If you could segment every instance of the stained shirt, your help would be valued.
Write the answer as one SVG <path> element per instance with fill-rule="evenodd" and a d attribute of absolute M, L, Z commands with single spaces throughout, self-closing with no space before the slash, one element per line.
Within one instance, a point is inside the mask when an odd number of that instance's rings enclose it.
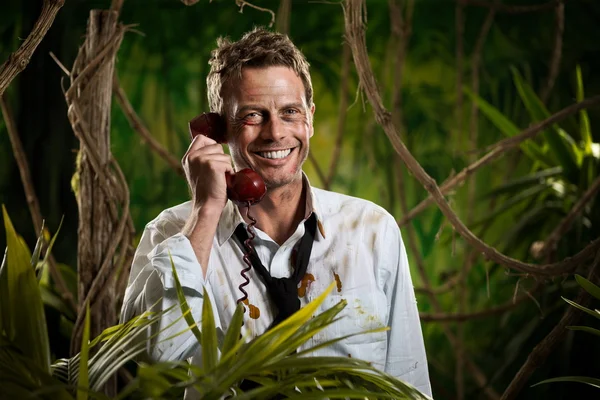
<path fill-rule="evenodd" d="M 317 297 L 334 281 L 336 285 L 315 314 L 321 313 L 345 299 L 348 304 L 338 316 L 342 318 L 315 335 L 300 347 L 299 351 L 345 335 L 385 326 L 391 327 L 388 331 L 358 335 L 310 353 L 315 356 L 335 356 L 352 357 L 371 362 L 373 366 L 412 385 L 426 395 L 431 396 L 427 359 L 407 255 L 400 231 L 394 218 L 383 208 L 369 201 L 312 187 L 303 176 L 308 190 L 305 219 L 299 223 L 295 232 L 280 246 L 264 232 L 255 227 L 254 247 L 263 264 L 273 277 L 287 277 L 291 276 L 294 247 L 304 234 L 304 222 L 313 212 L 317 215 L 318 227 L 306 274 L 297 288 L 302 307 Z M 146 225 L 134 257 L 120 318 L 123 322 L 150 309 L 157 311 L 178 304 L 171 264 L 171 255 L 194 318 L 197 322 L 201 321 L 204 288 L 210 298 L 218 332 L 222 335 L 227 330 L 239 298 L 243 296 L 238 286 L 245 281 L 240 273 L 246 266 L 242 252 L 233 234 L 236 227 L 245 223 L 237 206 L 228 201 L 221 215 L 213 242 L 206 277 L 188 239 L 181 231 L 192 209 L 191 201 L 166 209 Z M 201 366 L 201 348 L 191 330 L 167 341 L 163 340 L 186 329 L 187 325 L 177 305 L 160 320 L 156 330 L 168 328 L 159 334 L 148 349 L 149 356 L 156 361 L 190 360 Z M 251 282 L 244 288 L 248 294 L 242 333 L 255 337 L 266 331 L 276 315 L 277 309 L 270 301 L 265 287 L 254 269 L 247 273 Z M 194 394 L 188 393 L 185 399 L 192 399 Z"/>

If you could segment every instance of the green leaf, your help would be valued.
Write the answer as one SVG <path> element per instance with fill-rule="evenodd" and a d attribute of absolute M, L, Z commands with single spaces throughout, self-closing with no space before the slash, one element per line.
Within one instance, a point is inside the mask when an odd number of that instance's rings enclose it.
<path fill-rule="evenodd" d="M 202 349 L 203 367 L 206 371 L 212 370 L 217 363 L 218 359 L 218 350 L 215 321 L 211 301 L 205 287 L 203 291 L 202 328 L 202 338 L 201 345 Z"/>
<path fill-rule="evenodd" d="M 8 285 L 8 274 L 6 265 L 7 263 L 7 256 L 8 248 L 6 248 L 0 266 L 0 333 L 6 334 L 9 337 L 14 337 L 14 333 L 11 332 L 11 317 L 12 313 L 11 313 Z"/>
<path fill-rule="evenodd" d="M 89 347 L 90 325 L 90 310 L 89 303 L 86 302 L 86 311 L 83 330 L 81 346 L 79 368 L 79 380 L 77 390 L 77 400 L 87 400 L 88 396 L 89 386 L 88 365 Z"/>
<path fill-rule="evenodd" d="M 562 167 L 555 167 L 542 170 L 536 172 L 510 181 L 494 189 L 482 196 L 484 198 L 495 196 L 502 194 L 508 194 L 512 195 L 534 184 L 542 184 L 546 182 L 546 178 L 557 176 L 562 173 Z"/>
<path fill-rule="evenodd" d="M 583 288 L 590 294 L 595 297 L 595 298 L 600 299 L 600 287 L 599 287 L 584 277 L 578 274 L 575 274 L 575 278 L 578 284 Z"/>
<path fill-rule="evenodd" d="M 53 248 L 54 244 L 62 226 L 64 218 L 64 215 L 61 219 L 59 226 L 56 233 L 55 234 L 50 241 L 46 250 L 45 257 L 44 256 L 43 264 L 47 265 L 49 257 Z"/>
<path fill-rule="evenodd" d="M 588 114 L 586 109 L 582 109 L 580 112 L 580 133 L 583 143 L 584 153 L 588 155 L 592 154 L 592 144 L 593 142 L 591 129 Z M 576 65 L 576 78 L 577 90 L 576 97 L 578 103 L 584 100 L 584 88 L 580 65 Z"/>
<path fill-rule="evenodd" d="M 576 147 L 573 149 L 571 145 L 575 141 L 555 123 L 552 130 L 546 130 L 541 133 L 546 140 L 552 153 L 558 162 L 564 169 L 568 177 L 577 177 L 578 171 L 578 167 L 577 158 L 582 158 L 573 153 L 578 151 Z M 534 122 L 539 122 L 547 118 L 551 115 L 542 102 L 531 87 L 525 82 L 516 68 L 511 67 L 513 79 L 521 98 Z"/>
<path fill-rule="evenodd" d="M 31 262 L 32 255 L 22 239 L 16 232 L 4 205 L 2 206 L 7 242 L 7 262 L 6 266 L 9 322 L 8 326 L 4 326 L 9 339 L 28 357 L 35 361 L 37 366 L 46 372 L 50 373 L 50 354 L 46 322 L 40 290 Z M 24 312 L 14 312 L 20 309 Z"/>
<path fill-rule="evenodd" d="M 568 326 L 565 328 L 575 331 L 582 331 L 593 334 L 599 336 L 600 336 L 600 330 L 589 327 L 583 326 Z"/>
<path fill-rule="evenodd" d="M 235 346 L 240 340 L 241 328 L 243 322 L 244 310 L 242 304 L 237 304 L 236 310 L 233 315 L 229 327 L 225 336 L 223 346 L 221 350 L 222 356 L 225 357 Z"/>
<path fill-rule="evenodd" d="M 73 399 L 66 390 L 66 385 L 62 384 L 54 379 L 45 371 L 40 368 L 35 361 L 30 358 L 25 356 L 17 347 L 12 344 L 7 342 L 5 337 L 0 337 L 0 381 L 1 393 L 0 397 L 10 399 L 32 398 L 55 399 L 60 400 Z M 48 393 L 52 393 L 52 396 L 37 397 L 32 395 L 39 391 L 44 391 Z M 24 397 L 16 396 L 23 390 L 27 390 L 28 396 Z"/>
<path fill-rule="evenodd" d="M 578 304 L 572 301 L 561 296 L 561 298 L 569 304 L 579 309 L 596 318 L 600 319 L 600 312 L 594 311 Z"/>
<path fill-rule="evenodd" d="M 507 118 L 495 107 L 465 87 L 464 91 L 478 107 L 483 114 L 507 137 L 513 137 L 520 133 L 521 131 L 514 123 Z M 552 161 L 537 144 L 530 140 L 526 140 L 519 145 L 522 151 L 530 158 L 535 161 L 537 161 L 545 168 L 553 166 L 554 163 Z"/>
<path fill-rule="evenodd" d="M 184 316 L 185 320 L 198 341 L 198 343 L 202 343 L 202 336 L 193 317 L 193 316 L 185 298 L 184 292 L 178 277 L 176 269 L 172 258 L 170 252 L 169 253 L 173 274 L 176 285 L 176 290 L 182 314 Z"/>
<path fill-rule="evenodd" d="M 596 378 L 585 377 L 577 376 L 566 376 L 568 377 L 563 377 L 548 379 L 532 385 L 532 387 L 543 384 L 547 383 L 564 382 L 569 382 L 582 383 L 590 385 L 595 387 L 600 388 L 600 379 Z"/>
<path fill-rule="evenodd" d="M 38 266 L 40 256 L 43 242 L 43 235 L 44 227 L 42 224 L 42 227 L 35 245 L 31 260 L 31 264 L 32 268 L 36 269 Z"/>

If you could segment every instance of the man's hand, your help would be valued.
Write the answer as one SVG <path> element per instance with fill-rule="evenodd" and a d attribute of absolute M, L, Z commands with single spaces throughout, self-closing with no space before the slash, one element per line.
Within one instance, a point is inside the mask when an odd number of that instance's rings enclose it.
<path fill-rule="evenodd" d="M 220 216 L 227 202 L 227 196 L 225 172 L 234 172 L 231 163 L 231 157 L 223 152 L 222 145 L 204 135 L 197 135 L 193 140 L 183 158 L 182 163 L 192 195 L 192 210 L 182 232 L 189 240 L 203 271 L 203 275 L 206 276 L 212 244 Z"/>
<path fill-rule="evenodd" d="M 197 135 L 192 141 L 182 160 L 182 163 L 191 192 L 195 210 L 205 206 L 215 210 L 222 210 L 227 202 L 227 198 L 225 172 L 229 172 L 234 173 L 231 163 L 231 157 L 224 153 L 222 145 L 204 135 Z"/>

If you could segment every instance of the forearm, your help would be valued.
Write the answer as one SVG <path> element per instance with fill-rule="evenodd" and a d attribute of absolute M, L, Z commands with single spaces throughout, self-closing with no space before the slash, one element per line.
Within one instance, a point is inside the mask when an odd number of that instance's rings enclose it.
<path fill-rule="evenodd" d="M 187 237 L 197 258 L 202 270 L 203 277 L 206 277 L 212 245 L 222 211 L 222 207 L 206 204 L 201 207 L 194 207 L 185 225 L 182 230 L 182 234 Z"/>

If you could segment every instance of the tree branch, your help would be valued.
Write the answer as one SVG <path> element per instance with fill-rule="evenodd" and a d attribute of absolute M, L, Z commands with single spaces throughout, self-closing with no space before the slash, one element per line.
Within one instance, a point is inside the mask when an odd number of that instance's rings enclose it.
<path fill-rule="evenodd" d="M 58 12 L 64 3 L 64 0 L 44 0 L 39 17 L 34 26 L 32 31 L 17 51 L 11 54 L 6 62 L 0 68 L 0 96 L 2 96 L 5 90 L 16 76 L 26 68 L 35 50 L 53 23 Z"/>
<path fill-rule="evenodd" d="M 17 165 L 19 170 L 29 209 L 36 234 L 42 234 L 43 220 L 41 211 L 28 164 L 12 113 L 9 106 L 4 96 L 0 96 L 0 106 L 14 154 Z M 73 311 L 77 314 L 77 306 L 74 299 L 65 282 L 52 254 L 48 254 L 49 270 L 52 277 L 62 298 Z"/>
<path fill-rule="evenodd" d="M 556 250 L 557 244 L 561 238 L 570 228 L 576 216 L 581 212 L 584 207 L 596 194 L 600 189 L 600 176 L 595 179 L 588 189 L 560 223 L 552 232 L 547 239 L 542 250 L 542 257 L 547 256 Z"/>
<path fill-rule="evenodd" d="M 343 143 L 343 136 L 345 131 L 348 103 L 349 99 L 348 92 L 349 69 L 350 69 L 351 54 L 350 49 L 347 43 L 343 43 L 342 62 L 342 68 L 340 86 L 340 101 L 338 115 L 338 119 L 337 134 L 328 173 L 324 185 L 324 190 L 329 190 L 331 184 L 335 176 L 340 156 Z"/>
<path fill-rule="evenodd" d="M 485 41 L 492 26 L 496 12 L 496 6 L 499 1 L 495 0 L 492 7 L 489 10 L 481 27 L 477 41 L 473 52 L 471 64 L 471 90 L 477 95 L 479 95 L 480 81 L 480 67 L 483 49 Z M 460 274 L 462 278 L 457 288 L 458 304 L 458 314 L 465 313 L 468 293 L 467 279 L 470 270 L 475 261 L 477 253 L 470 250 L 467 255 Z M 463 372 L 464 336 L 464 324 L 458 323 L 458 338 L 456 374 L 457 390 L 457 396 L 458 400 L 464 399 L 464 376 Z M 475 152 L 477 148 L 479 121 L 479 109 L 476 102 L 472 102 L 469 134 L 470 162 L 475 161 Z M 474 179 L 469 182 L 467 189 L 467 224 L 472 225 L 474 218 L 475 208 L 476 180 Z"/>
<path fill-rule="evenodd" d="M 478 160 L 465 168 L 462 171 L 443 182 L 439 188 L 444 195 L 464 182 L 468 176 L 472 174 L 477 170 L 495 160 L 509 150 L 526 140 L 534 137 L 543 130 L 552 125 L 583 109 L 600 106 L 600 94 L 569 106 L 542 121 L 532 125 L 517 135 L 504 139 L 485 149 L 488 153 Z M 398 221 L 399 226 L 401 227 L 432 204 L 436 202 L 431 194 Z"/>
<path fill-rule="evenodd" d="M 111 6 L 110 9 L 112 11 L 116 11 L 119 15 L 122 8 L 124 0 L 112 0 Z"/>
<path fill-rule="evenodd" d="M 484 318 L 500 314 L 515 308 L 526 300 L 530 298 L 531 294 L 538 290 L 539 285 L 536 286 L 524 294 L 513 300 L 512 299 L 506 303 L 498 306 L 476 312 L 468 313 L 446 314 L 448 313 L 420 313 L 420 320 L 426 322 L 444 322 L 453 321 L 462 322 L 474 319 Z"/>
<path fill-rule="evenodd" d="M 547 102 L 550 93 L 554 85 L 559 72 L 560 62 L 561 62 L 563 41 L 564 29 L 564 0 L 562 0 L 557 2 L 556 7 L 556 28 L 554 44 L 554 48 L 551 59 L 548 79 L 546 85 L 542 91 L 540 97 L 543 103 Z"/>
<path fill-rule="evenodd" d="M 463 105 L 464 101 L 463 86 L 464 62 L 464 41 L 465 19 L 465 9 L 464 2 L 457 0 L 455 10 L 456 47 L 455 51 L 456 55 L 456 102 L 455 115 L 457 126 L 457 140 L 454 140 L 453 152 L 456 153 L 457 150 L 462 142 L 463 132 Z"/>
<path fill-rule="evenodd" d="M 180 175 L 184 177 L 184 171 L 180 162 L 165 148 L 154 138 L 139 116 L 138 116 L 128 99 L 126 94 L 121 86 L 116 73 L 113 80 L 113 90 L 116 97 L 117 101 L 120 106 L 130 125 L 141 137 L 144 142 L 156 153 L 174 170 Z"/>
<path fill-rule="evenodd" d="M 271 20 L 268 26 L 272 27 L 275 22 L 276 16 L 274 12 L 272 10 L 265 8 L 257 6 L 244 0 L 236 0 L 236 5 L 240 7 L 240 13 L 243 13 L 243 7 L 248 6 L 257 10 L 265 12 L 271 14 Z"/>
<path fill-rule="evenodd" d="M 405 61 L 405 57 L 412 24 L 412 10 L 415 2 L 409 0 L 407 15 L 405 19 L 402 13 L 401 1 L 395 0 L 389 0 L 391 30 L 397 46 L 396 53 L 396 60 L 392 97 L 394 124 L 403 134 L 405 130 L 402 117 L 402 93 L 403 65 Z M 416 262 L 418 271 L 424 286 L 429 289 L 428 296 L 436 312 L 440 313 L 442 308 L 437 298 L 431 292 L 431 283 L 426 273 L 424 262 L 416 245 L 417 239 L 412 225 L 407 225 L 407 231 L 409 248 Z M 493 389 L 487 386 L 488 379 L 474 362 L 463 353 L 462 358 L 472 373 L 477 383 L 486 393 L 490 399 L 498 399 L 498 395 Z M 406 195 L 405 182 L 403 171 L 399 168 L 396 175 L 397 183 L 400 193 L 399 198 L 403 214 L 408 210 Z M 442 328 L 452 348 L 457 352 L 460 347 L 460 339 L 455 336 L 447 323 L 443 323 Z M 403 166 L 396 153 L 397 166 Z"/>
<path fill-rule="evenodd" d="M 506 390 L 503 394 L 501 400 L 510 400 L 515 398 L 537 368 L 544 363 L 546 359 L 563 339 L 566 334 L 566 327 L 575 324 L 581 315 L 581 311 L 574 307 L 570 306 L 559 322 L 545 338 L 535 347 Z M 591 299 L 591 295 L 581 288 L 579 294 L 575 301 L 578 305 L 587 306 Z M 587 278 L 593 282 L 597 281 L 596 271 L 600 263 L 600 251 L 596 256 L 589 274 Z"/>
<path fill-rule="evenodd" d="M 410 171 L 432 196 L 442 212 L 455 229 L 469 244 L 495 262 L 521 272 L 537 275 L 552 276 L 563 274 L 572 270 L 592 255 L 600 245 L 600 238 L 597 239 L 576 255 L 554 264 L 540 265 L 525 263 L 510 257 L 489 246 L 471 232 L 453 212 L 433 178 L 432 179 L 412 155 L 398 136 L 397 131 L 392 122 L 391 116 L 384 106 L 371 67 L 366 48 L 362 10 L 364 6 L 364 0 L 346 0 L 344 9 L 346 36 L 351 46 L 355 62 L 361 83 L 373 108 L 377 122 L 382 126 L 393 147 L 400 156 Z M 507 140 L 516 139 L 512 137 Z M 537 124 L 538 129 L 541 124 Z"/>

